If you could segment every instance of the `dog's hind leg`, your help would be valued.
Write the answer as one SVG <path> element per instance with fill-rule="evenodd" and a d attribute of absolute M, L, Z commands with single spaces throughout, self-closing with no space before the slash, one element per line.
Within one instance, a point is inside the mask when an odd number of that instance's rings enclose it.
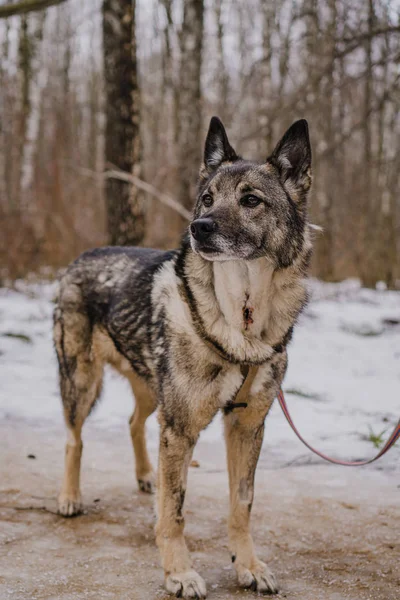
<path fill-rule="evenodd" d="M 91 329 L 88 317 L 81 312 L 57 308 L 55 312 L 54 325 L 54 338 L 59 364 L 60 387 L 68 436 L 65 452 L 65 467 L 63 481 L 58 500 L 59 513 L 65 516 L 73 516 L 82 511 L 82 505 L 80 489 L 80 472 L 82 449 L 81 433 L 84 422 L 100 393 L 102 384 L 103 364 L 100 358 L 92 355 L 91 341 Z"/>
<path fill-rule="evenodd" d="M 155 488 L 155 474 L 149 458 L 146 444 L 145 429 L 145 424 L 148 417 L 153 413 L 156 408 L 156 401 L 153 395 L 144 382 L 137 377 L 133 375 L 128 377 L 135 397 L 135 409 L 129 422 L 131 436 L 135 458 L 136 476 L 140 490 L 147 493 L 153 493 Z"/>
<path fill-rule="evenodd" d="M 247 408 L 237 409 L 224 417 L 230 491 L 230 513 L 228 525 L 231 556 L 238 578 L 239 586 L 246 588 L 250 588 L 262 593 L 277 593 L 277 587 L 274 577 L 267 566 L 257 558 L 249 528 L 250 516 L 253 501 L 255 472 L 262 444 L 264 431 L 264 419 L 272 403 L 273 397 L 268 401 L 265 397 L 253 396 L 250 400 Z"/>
<path fill-rule="evenodd" d="M 65 450 L 65 461 L 64 474 L 62 486 L 58 499 L 58 509 L 60 514 L 64 516 L 73 516 L 82 512 L 82 503 L 80 489 L 80 472 L 82 449 L 83 447 L 81 437 L 81 427 L 70 427 L 67 422 L 68 434 L 68 438 Z M 66 415 L 66 423 L 68 417 Z"/>

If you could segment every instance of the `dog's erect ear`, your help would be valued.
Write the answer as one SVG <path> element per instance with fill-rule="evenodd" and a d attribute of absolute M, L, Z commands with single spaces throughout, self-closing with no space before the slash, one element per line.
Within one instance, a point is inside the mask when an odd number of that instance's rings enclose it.
<path fill-rule="evenodd" d="M 303 119 L 295 122 L 287 131 L 277 145 L 267 162 L 276 167 L 282 182 L 285 186 L 289 194 L 295 202 L 299 202 L 305 199 L 312 182 L 311 171 L 311 148 L 307 121 Z"/>
<path fill-rule="evenodd" d="M 220 119 L 214 116 L 211 119 L 205 144 L 204 155 L 204 162 L 200 173 L 205 175 L 210 174 L 214 171 L 224 162 L 237 160 L 238 157 L 235 151 L 230 144 L 224 127 Z"/>

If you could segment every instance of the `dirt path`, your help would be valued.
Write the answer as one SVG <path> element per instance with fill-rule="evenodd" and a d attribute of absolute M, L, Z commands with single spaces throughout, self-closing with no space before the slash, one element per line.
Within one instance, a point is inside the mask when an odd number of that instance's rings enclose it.
<path fill-rule="evenodd" d="M 64 436 L 61 427 L 33 427 L 31 422 L 10 420 L 0 426 L 1 471 L 0 476 L 0 600 L 62 600 L 93 599 L 148 600 L 165 598 L 153 530 L 154 521 L 153 498 L 139 493 L 134 482 L 131 450 L 129 446 L 128 430 L 112 433 L 92 427 L 87 431 L 83 470 L 83 489 L 88 514 L 66 521 L 55 514 L 55 499 L 61 475 Z M 261 557 L 269 562 L 281 584 L 281 598 L 308 600 L 398 600 L 400 596 L 400 530 L 399 487 L 396 472 L 383 473 L 372 469 L 355 471 L 327 466 L 305 466 L 271 470 L 264 452 L 259 469 L 253 515 L 254 538 Z M 207 581 L 210 600 L 251 598 L 255 594 L 238 590 L 230 563 L 226 537 L 227 485 L 222 446 L 200 442 L 195 455 L 200 464 L 200 468 L 191 468 L 186 509 L 187 537 L 196 567 Z"/>

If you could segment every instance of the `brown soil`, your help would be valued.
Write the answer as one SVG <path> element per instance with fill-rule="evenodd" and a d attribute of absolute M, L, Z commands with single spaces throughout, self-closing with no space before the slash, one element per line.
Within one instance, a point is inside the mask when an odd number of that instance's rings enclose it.
<path fill-rule="evenodd" d="M 163 600 L 162 574 L 154 541 L 154 521 L 153 498 L 138 492 L 134 478 L 128 431 L 105 432 L 89 426 L 85 440 L 83 475 L 83 491 L 87 506 L 87 514 L 67 520 L 57 516 L 55 499 L 60 481 L 63 458 L 63 429 L 43 425 L 39 428 L 27 422 L 9 420 L 0 424 L 0 600 L 75 600 L 80 599 Z M 264 453 L 258 472 L 253 517 L 253 531 L 260 558 L 267 561 L 282 585 L 279 598 L 310 600 L 398 600 L 400 596 L 400 519 L 398 478 L 395 471 L 385 473 L 369 467 L 357 470 L 321 465 L 268 469 L 268 457 Z M 210 600 L 254 598 L 254 592 L 238 590 L 227 547 L 226 525 L 227 507 L 227 481 L 222 445 L 200 443 L 194 455 L 200 467 L 190 469 L 189 486 L 186 506 L 187 540 L 193 555 L 195 567 L 206 580 Z"/>

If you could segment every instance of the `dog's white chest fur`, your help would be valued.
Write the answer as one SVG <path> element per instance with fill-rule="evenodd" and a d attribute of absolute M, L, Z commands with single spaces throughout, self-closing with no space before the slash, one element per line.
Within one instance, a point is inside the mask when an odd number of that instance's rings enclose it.
<path fill-rule="evenodd" d="M 247 331 L 248 335 L 259 337 L 268 325 L 271 301 L 273 268 L 266 258 L 261 258 L 253 261 L 237 261 L 215 262 L 213 264 L 215 295 L 225 319 L 233 328 L 243 331 Z"/>

